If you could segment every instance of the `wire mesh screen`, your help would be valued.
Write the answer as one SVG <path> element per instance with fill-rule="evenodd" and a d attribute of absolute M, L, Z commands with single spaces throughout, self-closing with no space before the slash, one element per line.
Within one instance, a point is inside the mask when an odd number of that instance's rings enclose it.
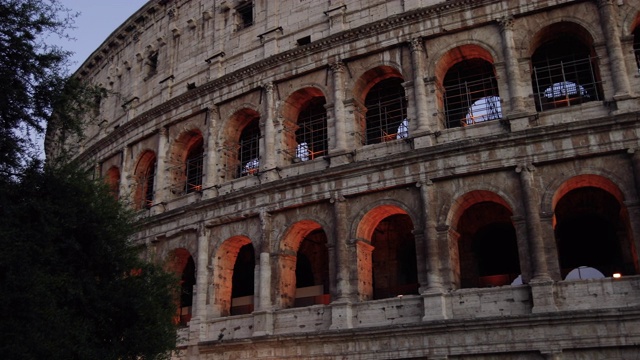
<path fill-rule="evenodd" d="M 296 141 L 295 158 L 300 161 L 312 160 L 316 157 L 326 155 L 328 147 L 327 124 L 327 117 L 326 110 L 324 106 L 326 102 L 324 97 L 319 97 L 311 100 L 307 107 L 299 114 L 297 123 L 298 127 L 295 133 Z"/>
<path fill-rule="evenodd" d="M 367 109 L 366 119 L 365 144 L 374 144 L 408 137 L 407 104 L 401 78 L 391 78 L 378 82 L 368 93 L 365 101 L 365 105 Z"/>
<path fill-rule="evenodd" d="M 502 118 L 501 100 L 499 95 L 496 78 L 495 78 L 493 65 L 487 61 L 480 59 L 472 59 L 457 63 L 446 73 L 443 83 L 442 91 L 444 91 L 444 107 L 446 127 L 451 128 L 459 127 Z"/>
<path fill-rule="evenodd" d="M 153 204 L 156 162 L 154 159 L 148 166 L 144 174 L 138 179 L 138 183 L 141 188 L 140 195 L 137 200 L 139 209 L 147 209 L 151 208 Z"/>
<path fill-rule="evenodd" d="M 574 105 L 589 101 L 600 100 L 598 88 L 599 84 L 596 79 L 593 63 L 594 59 L 590 57 L 581 60 L 571 61 L 560 61 L 556 64 L 545 66 L 534 66 L 533 73 L 533 78 L 534 94 L 538 111 L 546 110 Z"/>
<path fill-rule="evenodd" d="M 574 105 L 589 101 L 602 99 L 596 66 L 597 58 L 590 56 L 590 49 L 576 39 L 567 37 L 543 45 L 532 55 L 532 82 L 537 111 L 541 111 Z"/>
<path fill-rule="evenodd" d="M 236 173 L 236 177 L 240 177 L 244 176 L 257 174 L 259 170 L 259 140 L 260 136 L 259 119 L 255 119 L 244 128 L 239 139 L 238 160 L 238 165 Z"/>
<path fill-rule="evenodd" d="M 189 193 L 202 190 L 203 170 L 204 155 L 201 149 L 200 151 L 190 155 L 186 160 L 185 179 L 186 177 L 185 193 Z"/>

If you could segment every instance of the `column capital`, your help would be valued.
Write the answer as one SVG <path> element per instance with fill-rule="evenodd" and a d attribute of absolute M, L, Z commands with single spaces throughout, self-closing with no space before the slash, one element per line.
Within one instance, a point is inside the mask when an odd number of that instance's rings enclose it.
<path fill-rule="evenodd" d="M 346 199 L 341 193 L 337 192 L 330 198 L 330 203 L 341 203 L 346 201 Z"/>
<path fill-rule="evenodd" d="M 344 73 L 344 72 L 346 69 L 344 62 L 340 61 L 335 61 L 337 62 L 330 63 L 329 66 L 332 72 L 337 73 Z"/>
<path fill-rule="evenodd" d="M 264 90 L 268 93 L 272 93 L 274 89 L 274 83 L 272 82 L 267 82 L 262 85 L 262 86 Z"/>
<path fill-rule="evenodd" d="M 413 38 L 409 41 L 409 45 L 412 52 L 424 52 L 423 43 L 423 41 L 421 37 L 416 37 L 418 38 Z"/>
<path fill-rule="evenodd" d="M 503 31 L 509 30 L 513 30 L 514 24 L 514 20 L 513 16 L 509 15 L 506 15 L 502 17 L 497 19 L 496 20 L 500 26 L 500 30 Z"/>
<path fill-rule="evenodd" d="M 533 164 L 529 163 L 521 163 L 523 164 L 518 164 L 515 169 L 516 173 L 520 173 L 519 174 L 528 172 L 529 173 L 533 173 L 536 169 L 536 168 Z"/>

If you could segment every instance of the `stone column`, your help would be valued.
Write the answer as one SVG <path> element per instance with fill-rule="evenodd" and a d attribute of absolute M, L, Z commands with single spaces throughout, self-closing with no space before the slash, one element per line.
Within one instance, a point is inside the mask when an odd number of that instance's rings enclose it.
<path fill-rule="evenodd" d="M 168 200 L 169 188 L 168 190 L 169 185 L 167 182 L 166 159 L 166 155 L 168 148 L 168 131 L 166 127 L 161 127 L 158 134 L 158 151 L 156 155 L 156 172 L 153 205 L 155 205 Z M 165 208 L 162 206 L 152 206 L 152 213 L 155 214 L 163 212 Z"/>
<path fill-rule="evenodd" d="M 425 68 L 424 61 L 426 57 L 421 38 L 415 38 L 410 41 L 410 46 L 412 58 L 414 90 L 414 99 L 416 110 L 417 124 L 414 125 L 417 132 L 430 132 L 429 116 L 428 114 L 426 89 L 424 80 L 425 76 Z"/>
<path fill-rule="evenodd" d="M 199 324 L 203 323 L 207 316 L 207 306 L 206 302 L 208 289 L 211 277 L 209 266 L 209 247 L 210 231 L 202 226 L 199 230 L 197 248 L 195 296 L 192 312 L 193 314 L 190 325 L 191 329 L 197 333 L 195 338 L 199 337 Z"/>
<path fill-rule="evenodd" d="M 509 87 L 510 113 L 517 114 L 525 112 L 524 100 L 525 96 L 522 92 L 520 84 L 522 83 L 519 68 L 519 64 L 517 58 L 516 47 L 513 34 L 513 17 L 509 16 L 506 16 L 498 20 L 502 37 L 502 41 L 503 55 L 505 59 L 505 63 L 508 87 Z"/>
<path fill-rule="evenodd" d="M 274 95 L 274 87 L 273 83 L 267 83 L 263 85 L 266 100 L 264 114 L 265 114 L 264 125 L 263 140 L 264 146 L 261 150 L 262 160 L 260 165 L 261 171 L 267 171 L 275 169 L 275 128 L 274 124 L 275 114 L 275 107 L 276 107 Z"/>
<path fill-rule="evenodd" d="M 217 196 L 217 189 L 213 186 L 218 182 L 216 165 L 219 155 L 216 143 L 215 135 L 216 131 L 215 131 L 219 118 L 218 108 L 214 108 L 207 111 L 207 130 L 205 148 L 205 152 L 203 168 L 204 177 L 203 182 L 203 198 L 212 198 Z"/>
<path fill-rule="evenodd" d="M 535 183 L 533 175 L 535 169 L 531 163 L 517 166 L 516 172 L 520 174 L 520 180 L 522 195 L 522 200 L 526 216 L 528 241 L 531 254 L 533 269 L 533 278 L 529 283 L 532 289 L 533 307 L 531 312 L 548 312 L 557 310 L 554 299 L 553 292 L 553 281 L 548 273 L 547 262 L 544 243 L 541 234 L 539 205 L 540 199 Z"/>
<path fill-rule="evenodd" d="M 527 232 L 527 223 L 524 216 L 514 215 L 511 218 L 515 230 L 517 242 L 520 265 L 522 283 L 524 284 L 528 283 L 531 278 L 531 260 Z"/>
<path fill-rule="evenodd" d="M 336 264 L 336 298 L 334 302 L 349 302 L 353 300 L 353 287 L 351 283 L 350 269 L 353 265 L 349 252 L 349 237 L 347 219 L 347 201 L 339 194 L 331 200 L 334 205 L 335 243 L 335 249 L 337 261 Z"/>
<path fill-rule="evenodd" d="M 422 321 L 439 320 L 449 318 L 442 278 L 440 260 L 439 238 L 437 228 L 437 202 L 434 184 L 430 181 L 426 181 L 419 184 L 421 196 L 423 212 L 424 236 L 424 246 L 423 250 L 426 254 L 425 258 L 426 272 L 426 284 L 421 284 L 420 292 L 423 297 L 424 315 Z"/>
<path fill-rule="evenodd" d="M 132 171 L 131 158 L 131 149 L 126 146 L 122 149 L 121 156 L 120 170 L 119 193 L 119 198 L 129 201 L 131 200 L 131 195 L 129 187 L 129 178 Z"/>
<path fill-rule="evenodd" d="M 271 214 L 262 209 L 260 213 L 260 217 L 262 237 L 259 251 L 260 251 L 256 273 L 254 278 L 257 282 L 254 287 L 257 293 L 254 297 L 256 304 L 254 304 L 254 323 L 253 336 L 259 336 L 268 335 L 273 333 L 273 320 L 271 290 L 272 290 L 271 281 L 272 277 L 270 255 L 269 251 L 271 242 Z"/>
<path fill-rule="evenodd" d="M 441 265 L 441 273 L 446 275 L 443 279 L 443 287 L 454 289 L 460 288 L 460 269 L 459 248 L 458 244 L 460 235 L 456 230 L 445 224 L 442 223 L 437 225 L 435 230 L 438 244 L 443 244 L 439 246 L 438 253 Z"/>
<path fill-rule="evenodd" d="M 522 199 L 526 216 L 528 241 L 531 252 L 533 269 L 533 280 L 550 280 L 547 267 L 546 258 L 544 251 L 544 245 L 541 234 L 540 221 L 540 215 L 538 206 L 540 200 L 536 187 L 535 189 L 533 173 L 535 170 L 534 165 L 527 164 L 516 167 L 516 172 L 520 174 L 521 189 L 523 197 Z"/>
<path fill-rule="evenodd" d="M 617 9 L 612 0 L 597 0 L 601 22 L 600 22 L 603 32 L 611 69 L 614 88 L 614 93 L 613 98 L 617 100 L 630 97 L 630 86 L 627 75 L 627 71 L 621 44 L 617 20 L 618 18 Z"/>
<path fill-rule="evenodd" d="M 264 210 L 260 211 L 260 218 L 262 235 L 259 258 L 259 276 L 256 278 L 259 284 L 258 293 L 258 302 L 255 307 L 256 310 L 269 310 L 272 308 L 271 289 L 271 277 L 272 277 L 269 251 L 271 242 L 271 214 Z"/>
<path fill-rule="evenodd" d="M 346 151 L 347 147 L 346 142 L 346 119 L 344 107 L 344 86 L 345 81 L 344 77 L 345 69 L 345 65 L 341 62 L 334 62 L 330 67 L 333 77 L 334 117 L 333 115 L 335 133 L 333 134 L 335 138 L 335 151 L 338 152 Z"/>
<path fill-rule="evenodd" d="M 424 251 L 427 253 L 425 254 L 427 275 L 426 292 L 442 292 L 443 286 L 442 276 L 440 272 L 439 249 L 438 243 L 437 224 L 437 205 L 434 185 L 430 180 L 419 184 L 422 202 L 425 243 Z"/>
<path fill-rule="evenodd" d="M 559 265 L 557 248 L 553 222 L 553 213 L 540 212 L 540 222 L 541 236 L 543 240 L 545 251 L 547 262 L 546 260 L 548 274 L 552 280 L 557 281 L 562 280 L 561 273 Z"/>
<path fill-rule="evenodd" d="M 335 264 L 336 288 L 335 300 L 332 301 L 331 305 L 332 309 L 331 314 L 332 317 L 330 329 L 344 329 L 353 327 L 352 320 L 353 313 L 351 304 L 354 299 L 353 288 L 351 281 L 351 267 L 355 266 L 354 261 L 351 259 L 347 218 L 347 201 L 339 194 L 330 200 L 334 203 L 334 224 L 335 252 L 336 260 Z"/>

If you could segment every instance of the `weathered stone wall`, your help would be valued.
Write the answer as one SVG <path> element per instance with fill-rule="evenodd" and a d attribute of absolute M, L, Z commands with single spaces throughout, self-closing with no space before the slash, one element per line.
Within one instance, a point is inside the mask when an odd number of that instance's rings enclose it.
<path fill-rule="evenodd" d="M 155 261 L 167 261 L 174 253 L 190 254 L 197 268 L 190 323 L 179 330 L 180 346 L 175 359 L 532 359 L 633 358 L 640 349 L 640 276 L 640 140 L 637 54 L 640 40 L 633 35 L 640 22 L 640 4 L 634 0 L 614 1 L 408 0 L 400 1 L 224 0 L 150 1 L 113 33 L 82 66 L 76 75 L 106 88 L 111 95 L 101 102 L 99 117 L 89 128 L 78 158 L 117 186 L 122 201 L 137 202 L 143 194 L 139 173 L 154 170 L 152 202 L 138 207 L 141 227 L 135 239 Z M 565 98 L 537 93 L 538 49 L 566 38 L 588 48 L 591 96 L 571 99 L 565 86 Z M 489 64 L 493 87 L 481 90 L 499 98 L 500 115 L 494 118 L 448 121 L 453 99 L 444 84 L 457 64 L 473 65 L 469 60 Z M 390 78 L 400 82 L 406 108 L 396 121 L 406 121 L 406 134 L 397 127 L 385 128 L 381 142 L 369 144 L 370 116 L 384 108 L 369 104 L 371 89 Z M 312 100 L 323 98 L 327 148 L 309 161 L 296 154 L 301 113 Z M 322 283 L 320 292 L 297 302 L 296 258 L 306 256 L 316 285 Z M 202 175 L 194 191 L 185 191 L 185 158 L 195 143 L 203 143 Z M 232 296 L 236 267 L 248 249 L 254 249 L 241 272 L 254 283 L 241 285 L 254 293 L 240 299 Z M 599 270 L 605 278 L 567 279 L 566 257 Z M 240 159 L 244 130 L 257 121 L 256 159 Z M 595 235 L 601 228 L 608 229 L 606 242 Z M 563 80 L 550 80 L 550 94 Z M 475 100 L 480 98 L 470 90 L 464 93 Z M 143 168 L 155 158 L 155 169 Z"/>

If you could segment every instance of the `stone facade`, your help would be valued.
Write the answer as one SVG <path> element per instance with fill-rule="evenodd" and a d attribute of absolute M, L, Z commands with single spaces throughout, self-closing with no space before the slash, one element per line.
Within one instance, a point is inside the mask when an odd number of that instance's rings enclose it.
<path fill-rule="evenodd" d="M 640 345 L 640 121 L 640 2 L 636 0 L 517 1 L 513 0 L 277 0 L 152 0 L 126 21 L 92 55 L 75 74 L 110 91 L 77 156 L 111 184 L 115 194 L 139 211 L 141 227 L 135 239 L 150 259 L 164 262 L 181 276 L 179 359 L 636 359 Z"/>

